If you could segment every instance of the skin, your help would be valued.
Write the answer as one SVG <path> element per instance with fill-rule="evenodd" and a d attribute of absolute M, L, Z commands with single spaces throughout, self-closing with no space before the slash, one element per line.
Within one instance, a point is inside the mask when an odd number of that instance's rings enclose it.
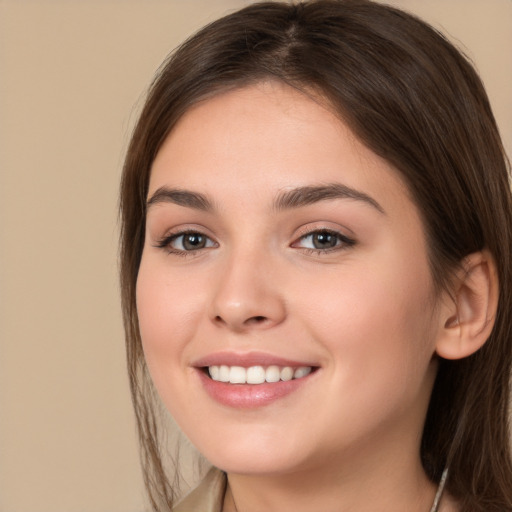
<path fill-rule="evenodd" d="M 436 297 L 429 269 L 426 243 L 420 216 L 396 170 L 361 144 L 330 110 L 317 101 L 284 85 L 268 82 L 221 94 L 192 107 L 173 129 L 157 155 L 151 173 L 148 201 L 163 187 L 190 191 L 207 196 L 213 207 L 207 211 L 197 204 L 182 205 L 171 201 L 154 201 L 148 207 L 145 244 L 137 284 L 137 304 L 142 340 L 148 367 L 162 400 L 187 437 L 216 466 L 228 472 L 229 487 L 224 510 L 234 510 L 233 495 L 239 511 L 428 511 L 436 489 L 426 478 L 418 456 L 421 433 L 436 370 L 435 350 L 445 322 L 442 312 L 443 297 Z M 294 392 L 259 408 L 238 408 L 220 404 L 207 394 L 195 367 L 196 361 L 218 351 L 249 355 L 254 350 L 315 365 L 318 369 Z M 336 184 L 356 190 L 372 200 L 336 197 L 297 207 L 276 208 L 275 199 L 292 188 Z M 193 231 L 207 236 L 205 248 L 185 251 L 179 232 Z M 336 242 L 332 249 L 314 250 L 310 233 L 328 229 Z M 443 510 L 456 510 L 445 502 Z"/>

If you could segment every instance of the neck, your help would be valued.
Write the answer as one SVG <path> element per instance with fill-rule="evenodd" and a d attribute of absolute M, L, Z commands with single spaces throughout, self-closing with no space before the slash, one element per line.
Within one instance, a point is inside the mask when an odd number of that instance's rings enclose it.
<path fill-rule="evenodd" d="M 419 456 L 409 456 L 408 454 L 419 454 L 419 450 L 404 450 L 403 444 L 383 452 L 372 445 L 362 457 L 359 450 L 356 458 L 345 452 L 341 461 L 337 458 L 324 457 L 317 464 L 313 463 L 295 472 L 266 475 L 253 475 L 228 474 L 228 490 L 226 495 L 224 512 L 259 512 L 263 510 L 270 512 L 309 512 L 313 510 L 321 510 L 327 512 L 391 512 L 430 511 L 436 492 L 436 486 L 429 481 L 423 470 Z"/>

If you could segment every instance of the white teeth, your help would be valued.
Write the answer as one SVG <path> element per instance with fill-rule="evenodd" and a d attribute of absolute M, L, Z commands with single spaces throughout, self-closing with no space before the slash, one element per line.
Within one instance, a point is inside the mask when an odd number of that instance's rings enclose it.
<path fill-rule="evenodd" d="M 285 367 L 281 369 L 280 374 L 280 379 L 283 381 L 288 381 L 293 379 L 294 373 L 293 369 L 290 367 Z"/>
<path fill-rule="evenodd" d="M 215 365 L 208 367 L 208 369 L 211 379 L 216 381 L 234 384 L 251 384 L 274 383 L 280 381 L 287 381 L 304 377 L 311 373 L 313 367 L 302 367 L 294 368 L 286 366 L 282 367 L 272 365 L 266 368 L 262 366 L 254 366 L 247 368 L 239 366 Z"/>
<path fill-rule="evenodd" d="M 218 380 L 221 382 L 229 382 L 230 372 L 229 366 L 223 365 L 219 367 L 219 375 Z"/>
<path fill-rule="evenodd" d="M 229 378 L 229 382 L 233 384 L 242 384 L 246 383 L 246 369 L 242 367 L 236 366 L 232 366 L 230 369 Z"/>
<path fill-rule="evenodd" d="M 209 372 L 212 379 L 217 381 L 219 380 L 219 376 L 220 370 L 219 366 L 212 366 L 210 367 L 209 368 Z"/>
<path fill-rule="evenodd" d="M 280 368 L 277 366 L 269 366 L 266 371 L 266 376 L 265 378 L 266 382 L 273 383 L 278 382 L 280 379 Z"/>
<path fill-rule="evenodd" d="M 296 379 L 301 378 L 306 376 L 311 372 L 312 368 L 310 367 L 300 367 L 296 369 L 294 373 L 294 378 Z"/>
<path fill-rule="evenodd" d="M 261 366 L 254 366 L 247 369 L 247 375 L 246 382 L 249 384 L 260 384 L 265 382 L 266 373 L 264 368 Z"/>

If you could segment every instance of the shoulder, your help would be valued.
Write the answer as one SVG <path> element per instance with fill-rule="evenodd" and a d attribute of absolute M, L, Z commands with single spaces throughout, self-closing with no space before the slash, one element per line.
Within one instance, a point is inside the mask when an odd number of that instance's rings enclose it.
<path fill-rule="evenodd" d="M 188 494 L 173 508 L 173 512 L 221 512 L 226 488 L 226 474 L 216 468 L 212 468 L 198 486 Z"/>

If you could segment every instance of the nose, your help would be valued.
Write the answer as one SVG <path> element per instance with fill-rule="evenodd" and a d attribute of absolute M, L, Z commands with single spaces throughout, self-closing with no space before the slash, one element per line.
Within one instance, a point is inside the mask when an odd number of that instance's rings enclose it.
<path fill-rule="evenodd" d="M 246 250 L 244 254 L 234 255 L 225 262 L 222 270 L 216 277 L 216 287 L 211 306 L 210 317 L 215 324 L 240 332 L 256 329 L 266 329 L 281 324 L 286 316 L 285 302 L 277 279 L 278 273 L 276 268 L 266 259 L 253 253 L 249 255 Z"/>

